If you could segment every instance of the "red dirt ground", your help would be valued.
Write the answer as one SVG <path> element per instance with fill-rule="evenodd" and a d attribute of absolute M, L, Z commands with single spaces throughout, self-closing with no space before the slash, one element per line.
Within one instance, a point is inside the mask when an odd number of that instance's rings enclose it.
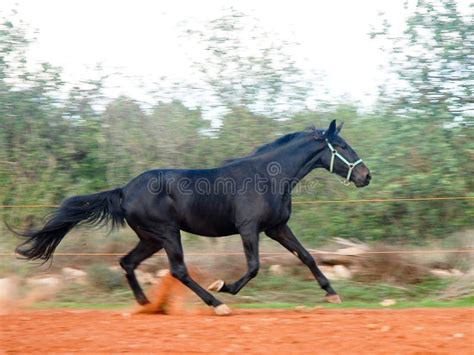
<path fill-rule="evenodd" d="M 7 315 L 0 316 L 0 353 L 20 352 L 25 353 L 66 352 L 107 353 L 114 352 L 169 353 L 219 353 L 223 352 L 308 353 L 414 353 L 418 354 L 433 353 L 474 354 L 474 309 L 464 309 L 359 310 L 355 309 L 339 310 L 317 309 L 306 311 L 268 310 L 234 310 L 233 316 L 223 317 L 215 316 L 208 312 L 190 313 L 180 315 L 136 314 L 117 311 L 61 310 L 20 311 Z"/>

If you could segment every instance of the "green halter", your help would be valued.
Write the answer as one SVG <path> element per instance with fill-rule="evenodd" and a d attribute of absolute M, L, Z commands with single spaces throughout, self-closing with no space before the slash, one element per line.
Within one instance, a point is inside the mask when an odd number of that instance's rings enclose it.
<path fill-rule="evenodd" d="M 329 141 L 330 140 L 326 139 L 326 142 L 332 154 L 331 158 L 330 167 L 330 172 L 333 173 L 333 169 L 335 157 L 337 157 L 341 160 L 347 165 L 349 170 L 348 171 L 347 175 L 344 181 L 340 181 L 338 178 L 338 180 L 346 186 L 350 186 L 350 179 L 353 169 L 359 164 L 363 162 L 362 158 L 353 163 L 351 163 L 342 156 L 332 145 Z"/>

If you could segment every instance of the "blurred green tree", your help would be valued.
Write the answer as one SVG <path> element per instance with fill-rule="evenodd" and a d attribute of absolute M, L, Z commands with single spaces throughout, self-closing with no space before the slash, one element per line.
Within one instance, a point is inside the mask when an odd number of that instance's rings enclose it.
<path fill-rule="evenodd" d="M 399 114 L 418 113 L 417 118 L 442 123 L 452 123 L 454 118 L 470 126 L 474 125 L 474 84 L 474 61 L 472 55 L 474 51 L 474 13 L 463 14 L 459 11 L 457 0 L 416 0 L 413 11 L 407 19 L 403 33 L 399 35 L 395 34 L 389 22 L 385 19 L 380 27 L 372 31 L 371 37 L 381 39 L 381 45 L 390 57 L 389 69 L 394 75 L 395 81 L 388 81 L 390 85 L 384 85 L 382 99 L 392 104 L 392 108 Z M 407 8 L 413 3 L 405 2 Z"/>
<path fill-rule="evenodd" d="M 206 139 L 204 134 L 210 127 L 210 121 L 203 119 L 199 109 L 192 110 L 188 108 L 180 101 L 174 100 L 172 102 L 166 103 L 160 103 L 153 108 L 146 128 L 149 135 L 153 142 L 153 148 L 155 156 L 156 166 L 175 167 L 202 167 L 202 161 L 200 155 L 200 147 Z M 186 151 L 189 154 L 179 154 Z"/>
<path fill-rule="evenodd" d="M 198 90 L 198 95 L 208 97 L 213 102 L 211 106 L 224 108 L 228 110 L 237 107 L 244 107 L 248 110 L 257 114 L 265 114 L 277 117 L 300 110 L 304 107 L 311 85 L 307 81 L 293 58 L 292 53 L 299 44 L 282 38 L 265 30 L 256 19 L 232 8 L 227 8 L 223 15 L 209 21 L 202 27 L 187 24 L 183 31 L 187 41 L 193 41 L 198 47 L 202 49 L 202 53 L 194 54 L 192 58 L 197 72 L 201 74 L 200 83 L 204 83 L 205 87 Z"/>

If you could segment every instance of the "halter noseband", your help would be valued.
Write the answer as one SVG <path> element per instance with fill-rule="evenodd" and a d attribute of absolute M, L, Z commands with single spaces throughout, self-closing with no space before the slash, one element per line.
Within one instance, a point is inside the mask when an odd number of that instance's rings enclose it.
<path fill-rule="evenodd" d="M 342 156 L 332 145 L 326 137 L 325 141 L 326 140 L 327 145 L 331 151 L 332 154 L 330 163 L 330 167 L 329 171 L 333 174 L 333 170 L 335 157 L 337 157 L 348 166 L 348 172 L 346 177 L 344 181 L 338 180 L 346 186 L 350 186 L 350 179 L 353 169 L 359 164 L 363 162 L 362 158 L 353 163 L 351 163 Z"/>

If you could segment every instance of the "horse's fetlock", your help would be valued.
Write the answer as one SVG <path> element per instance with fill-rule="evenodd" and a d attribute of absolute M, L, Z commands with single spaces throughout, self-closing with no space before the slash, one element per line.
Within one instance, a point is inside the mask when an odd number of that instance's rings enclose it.
<path fill-rule="evenodd" d="M 252 278 L 256 277 L 258 275 L 259 269 L 260 268 L 255 268 L 257 269 L 253 269 L 249 272 L 249 276 Z"/>
<path fill-rule="evenodd" d="M 320 282 L 320 284 L 322 289 L 326 291 L 328 293 L 326 294 L 332 295 L 337 294 L 336 292 L 331 286 L 330 282 L 327 280 Z"/>

